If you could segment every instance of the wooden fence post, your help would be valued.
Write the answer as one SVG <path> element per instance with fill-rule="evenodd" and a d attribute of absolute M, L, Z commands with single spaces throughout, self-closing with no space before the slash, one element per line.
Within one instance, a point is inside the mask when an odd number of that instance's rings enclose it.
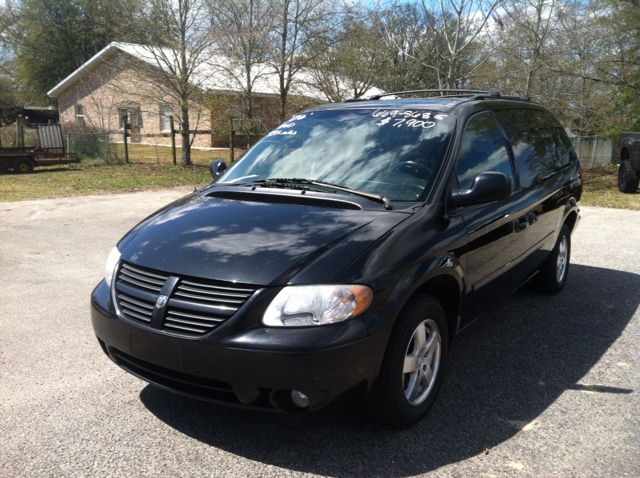
<path fill-rule="evenodd" d="M 19 115 L 16 121 L 16 137 L 15 139 L 16 147 L 24 147 L 24 135 L 23 122 L 22 115 Z"/>
<path fill-rule="evenodd" d="M 171 142 L 172 153 L 172 157 L 173 165 L 177 165 L 176 149 L 175 138 L 175 134 L 174 119 L 172 114 L 169 118 L 170 122 Z"/>
<path fill-rule="evenodd" d="M 233 129 L 233 119 L 234 118 L 230 117 L 230 139 L 229 137 L 230 145 L 229 144 L 230 151 L 229 164 L 232 164 L 234 161 L 234 135 L 235 133 Z"/>
<path fill-rule="evenodd" d="M 128 136 L 127 131 L 128 127 L 128 123 L 124 123 L 123 128 L 124 151 L 125 159 L 125 164 L 129 163 L 128 149 L 127 136 Z"/>
<path fill-rule="evenodd" d="M 214 148 L 214 129 L 213 131 L 214 125 L 214 120 L 213 109 L 210 114 L 210 125 L 211 129 L 210 140 L 210 147 L 213 148 Z"/>

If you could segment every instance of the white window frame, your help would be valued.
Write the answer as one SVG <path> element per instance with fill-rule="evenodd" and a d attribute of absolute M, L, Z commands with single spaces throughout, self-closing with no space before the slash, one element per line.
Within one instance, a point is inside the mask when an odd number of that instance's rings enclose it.
<path fill-rule="evenodd" d="M 75 108 L 76 124 L 82 126 L 86 125 L 85 124 L 85 113 L 83 105 L 79 104 L 75 104 Z"/>
<path fill-rule="evenodd" d="M 143 125 L 142 114 L 140 106 L 132 105 L 127 106 L 120 105 L 122 106 L 118 106 L 119 126 L 120 129 L 123 129 L 126 122 L 130 125 L 132 129 L 142 129 Z M 135 124 L 133 120 L 137 120 Z"/>
<path fill-rule="evenodd" d="M 245 132 L 245 128 L 248 126 L 247 124 L 249 121 L 244 115 L 240 106 L 235 106 L 237 107 L 233 108 L 231 113 L 233 128 L 238 131 Z M 252 106 L 251 129 L 246 131 L 253 133 L 259 133 L 261 128 L 261 111 L 260 106 L 256 106 Z"/>
<path fill-rule="evenodd" d="M 160 131 L 171 131 L 170 122 L 170 117 L 172 116 L 172 112 L 170 106 L 165 104 L 161 104 L 159 108 L 160 124 Z"/>

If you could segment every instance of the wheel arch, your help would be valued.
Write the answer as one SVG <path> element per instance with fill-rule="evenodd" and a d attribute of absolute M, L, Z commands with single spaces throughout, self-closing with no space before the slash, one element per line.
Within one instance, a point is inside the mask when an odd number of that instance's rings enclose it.
<path fill-rule="evenodd" d="M 452 344 L 459 325 L 459 316 L 461 304 L 461 288 L 456 279 L 450 274 L 438 274 L 428 279 L 419 286 L 407 299 L 417 293 L 429 295 L 438 301 L 444 310 L 447 321 L 448 329 L 448 338 L 449 346 Z"/>
<path fill-rule="evenodd" d="M 394 327 L 398 316 L 409 300 L 416 294 L 426 294 L 439 301 L 444 310 L 448 326 L 448 341 L 451 346 L 459 325 L 459 317 L 465 286 L 465 279 L 463 269 L 459 261 L 455 256 L 444 254 L 432 258 L 417 265 L 405 272 L 395 285 L 387 301 L 387 305 L 384 315 L 384 319 L 370 323 L 370 332 Z"/>
<path fill-rule="evenodd" d="M 572 210 L 567 216 L 564 222 L 569 228 L 571 233 L 574 229 L 576 225 L 578 218 L 578 213 L 574 210 Z"/>
<path fill-rule="evenodd" d="M 622 146 L 620 152 L 620 160 L 629 160 L 630 158 L 630 152 L 628 147 L 624 146 Z"/>

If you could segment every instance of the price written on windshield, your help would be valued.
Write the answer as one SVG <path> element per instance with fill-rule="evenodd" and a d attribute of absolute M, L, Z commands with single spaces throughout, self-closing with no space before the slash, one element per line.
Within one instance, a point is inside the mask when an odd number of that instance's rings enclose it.
<path fill-rule="evenodd" d="M 434 127 L 437 122 L 432 120 L 443 120 L 448 115 L 442 114 L 437 114 L 432 116 L 432 112 L 428 112 L 413 110 L 398 110 L 378 109 L 371 115 L 374 117 L 378 117 L 382 118 L 380 122 L 376 123 L 377 126 L 382 126 L 388 124 L 399 128 L 403 126 L 417 128 L 422 128 L 426 129 Z"/>

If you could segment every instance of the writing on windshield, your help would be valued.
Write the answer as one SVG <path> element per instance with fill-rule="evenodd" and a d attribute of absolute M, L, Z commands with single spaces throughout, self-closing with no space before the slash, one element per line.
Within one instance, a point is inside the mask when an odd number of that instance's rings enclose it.
<path fill-rule="evenodd" d="M 455 122 L 452 115 L 427 110 L 407 109 L 372 109 L 353 110 L 349 109 L 308 112 L 294 116 L 272 131 L 226 172 L 218 182 L 238 182 L 274 178 L 301 178 L 338 184 L 354 189 L 383 195 L 397 201 L 415 201 L 425 196 L 444 157 Z"/>

